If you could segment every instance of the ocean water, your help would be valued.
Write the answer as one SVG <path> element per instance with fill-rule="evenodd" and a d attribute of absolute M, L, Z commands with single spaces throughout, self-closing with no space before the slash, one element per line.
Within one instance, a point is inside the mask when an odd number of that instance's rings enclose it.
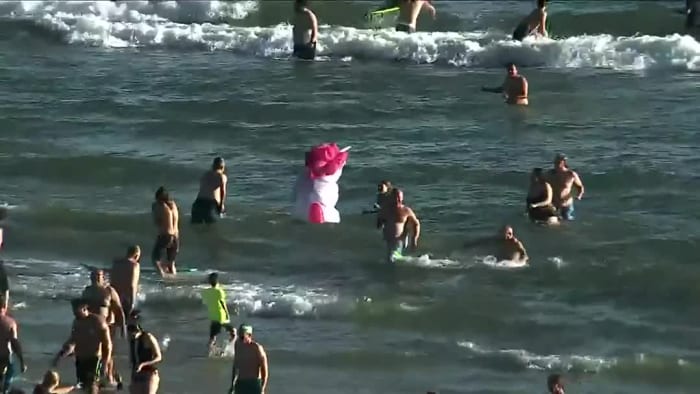
<path fill-rule="evenodd" d="M 438 18 L 421 17 L 419 34 L 394 33 L 390 19 L 368 24 L 363 15 L 380 2 L 318 1 L 313 4 L 321 21 L 318 62 L 292 61 L 289 1 L 129 1 L 0 1 L 0 178 L 0 202 L 9 208 L 2 256 L 11 275 L 14 310 L 30 368 L 19 383 L 26 388 L 37 382 L 69 333 L 71 318 L 69 302 L 89 280 L 82 264 L 107 265 L 131 243 L 142 244 L 146 271 L 154 235 L 148 212 L 154 191 L 161 184 L 170 189 L 183 215 L 180 267 L 200 269 L 173 283 L 161 283 L 152 272 L 143 273 L 141 295 L 145 327 L 166 343 L 160 393 L 223 393 L 229 386 L 231 359 L 206 358 L 208 323 L 199 295 L 206 270 L 221 271 L 231 308 L 239 312 L 233 323 L 250 322 L 270 359 L 270 393 L 505 393 L 544 392 L 548 373 L 565 373 L 568 393 L 697 393 L 700 386 L 698 224 L 700 158 L 697 154 L 700 43 L 682 31 L 681 2 L 553 2 L 549 10 L 555 39 L 508 40 L 513 26 L 532 6 L 531 2 L 436 2 Z M 294 223 L 289 216 L 293 180 L 310 145 L 328 141 L 354 146 L 340 184 L 342 224 L 320 228 Z M 531 167 L 549 167 L 556 152 L 564 152 L 586 186 L 585 198 L 577 204 L 577 220 L 554 230 L 533 226 L 523 215 L 523 203 Z M 386 177 L 401 187 L 424 225 L 419 258 L 393 268 L 382 264 L 383 246 L 371 216 L 360 214 L 373 203 L 376 182 Z M 227 158 L 230 186 L 227 218 L 208 231 L 195 230 L 187 222 L 198 179 L 216 154 Z M 494 234 L 504 223 L 512 224 L 533 260 L 526 268 L 506 269 L 490 263 L 488 248 L 464 249 L 464 241 Z M 499 96 L 480 92 L 480 86 L 500 84 L 506 62 L 516 62 L 530 82 L 531 105 L 527 108 L 506 107 Z M 124 342 L 118 339 L 118 364 L 125 373 L 128 362 Z M 62 362 L 63 380 L 73 382 L 72 362 Z"/>

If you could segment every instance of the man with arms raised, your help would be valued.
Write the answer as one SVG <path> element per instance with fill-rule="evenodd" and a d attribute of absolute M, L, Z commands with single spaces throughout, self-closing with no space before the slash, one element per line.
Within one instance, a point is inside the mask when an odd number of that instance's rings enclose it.
<path fill-rule="evenodd" d="M 578 190 L 576 197 L 577 200 L 581 200 L 585 190 L 582 182 L 578 174 L 574 171 L 568 168 L 567 163 L 567 157 L 560 153 L 555 156 L 553 169 L 549 171 L 548 175 L 549 181 L 552 186 L 553 192 L 553 204 L 557 209 L 561 217 L 565 220 L 574 220 L 574 198 L 572 190 L 574 185 Z"/>
<path fill-rule="evenodd" d="M 293 43 L 294 42 L 293 55 L 301 59 L 308 60 L 314 60 L 316 53 L 316 48 L 318 36 L 318 21 L 316 15 L 308 7 L 308 0 L 295 0 L 294 9 Z"/>
<path fill-rule="evenodd" d="M 108 326 L 105 320 L 101 316 L 89 313 L 87 300 L 78 299 L 72 301 L 75 317 L 69 338 L 64 344 L 61 350 L 54 358 L 53 363 L 54 368 L 61 358 L 74 354 L 77 382 L 90 394 L 98 394 L 98 380 L 102 367 L 107 364 L 111 357 L 112 351 L 112 343 Z"/>
<path fill-rule="evenodd" d="M 123 313 L 125 317 L 130 315 L 134 308 L 136 302 L 140 276 L 140 262 L 141 251 L 139 245 L 133 245 L 128 248 L 125 257 L 114 260 L 110 273 L 110 284 L 118 294 Z"/>
<path fill-rule="evenodd" d="M 176 275 L 175 262 L 179 249 L 179 212 L 177 206 L 162 185 L 155 193 L 155 201 L 152 205 L 152 211 L 154 222 L 158 229 L 158 233 L 152 253 L 152 260 L 159 273 L 163 276 L 167 274 Z M 166 252 L 166 261 L 162 263 L 161 259 L 163 250 Z"/>
<path fill-rule="evenodd" d="M 263 346 L 253 340 L 253 326 L 243 324 L 239 327 L 238 332 L 241 337 L 236 343 L 232 374 L 232 380 L 229 394 L 265 394 L 269 374 L 267 357 Z"/>
<path fill-rule="evenodd" d="M 16 371 L 14 365 L 13 356 L 17 356 L 19 363 L 20 370 L 23 374 L 27 369 L 25 364 L 21 346 L 18 337 L 18 326 L 16 321 L 11 317 L 7 315 L 7 303 L 3 301 L 0 304 L 0 375 L 0 392 L 5 393 L 10 389 L 10 385 Z"/>
<path fill-rule="evenodd" d="M 214 223 L 225 211 L 225 201 L 227 194 L 227 177 L 225 174 L 225 163 L 222 157 L 217 157 L 213 160 L 211 169 L 204 173 L 200 179 L 200 187 L 197 197 L 192 206 L 191 215 L 191 224 L 200 224 L 204 223 L 209 224 Z"/>
<path fill-rule="evenodd" d="M 546 10 L 546 0 L 537 0 L 537 8 L 534 10 L 519 23 L 513 33 L 513 39 L 515 40 L 522 41 L 527 36 L 535 32 L 544 37 L 547 37 L 546 24 L 547 13 Z"/>
<path fill-rule="evenodd" d="M 417 248 L 421 228 L 419 220 L 411 208 L 403 204 L 403 192 L 397 188 L 393 188 L 387 203 L 381 209 L 379 215 L 379 220 L 383 225 L 383 237 L 386 243 L 387 249 L 386 260 L 391 263 L 396 259 L 402 257 L 405 250 L 409 248 L 413 249 Z M 409 243 L 409 236 L 412 232 L 412 236 Z"/>
<path fill-rule="evenodd" d="M 529 89 L 527 80 L 524 76 L 520 75 L 516 66 L 513 62 L 507 65 L 507 74 L 505 79 L 501 86 L 492 88 L 486 87 L 482 87 L 482 91 L 496 93 L 502 93 L 505 99 L 507 104 L 520 105 L 528 105 L 528 91 Z"/>
<path fill-rule="evenodd" d="M 400 31 L 408 33 L 412 33 L 416 31 L 416 24 L 418 16 L 423 7 L 427 8 L 434 19 L 436 15 L 436 10 L 430 3 L 428 0 L 399 0 L 399 15 L 396 27 L 396 31 Z"/>

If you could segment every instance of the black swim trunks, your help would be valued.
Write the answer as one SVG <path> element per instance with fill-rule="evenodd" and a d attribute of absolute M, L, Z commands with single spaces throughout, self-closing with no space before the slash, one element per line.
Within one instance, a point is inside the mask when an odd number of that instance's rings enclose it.
<path fill-rule="evenodd" d="M 214 321 L 212 321 L 210 327 L 210 339 L 213 339 L 221 332 L 222 328 L 226 330 L 229 334 L 231 337 L 235 336 L 235 330 L 233 326 L 229 323 L 222 323 Z"/>
<path fill-rule="evenodd" d="M 152 253 L 152 258 L 153 262 L 161 261 L 162 253 L 165 249 L 166 257 L 168 262 L 172 262 L 176 259 L 179 249 L 179 240 L 177 236 L 165 234 L 162 234 L 157 236 L 154 247 Z"/>
<path fill-rule="evenodd" d="M 396 31 L 399 31 L 409 33 L 413 33 L 416 31 L 414 27 L 408 24 L 404 23 L 398 23 L 395 28 Z"/>
<path fill-rule="evenodd" d="M 200 224 L 204 223 L 208 224 L 215 223 L 220 213 L 218 204 L 215 200 L 209 199 L 200 198 L 198 197 L 192 205 L 191 214 L 191 224 Z"/>
<path fill-rule="evenodd" d="M 295 44 L 293 50 L 293 56 L 302 59 L 307 60 L 311 60 L 315 59 L 316 53 L 316 43 L 310 43 L 306 44 Z"/>
<path fill-rule="evenodd" d="M 91 357 L 82 359 L 76 358 L 75 362 L 76 374 L 76 379 L 84 388 L 88 388 L 97 385 L 99 377 L 101 376 L 102 366 L 100 359 L 97 357 Z"/>

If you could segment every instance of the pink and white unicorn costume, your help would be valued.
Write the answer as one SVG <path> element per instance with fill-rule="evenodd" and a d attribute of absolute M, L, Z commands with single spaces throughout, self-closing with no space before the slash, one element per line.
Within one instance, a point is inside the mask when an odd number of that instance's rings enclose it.
<path fill-rule="evenodd" d="M 335 207 L 339 198 L 339 190 L 338 183 L 347 160 L 349 147 L 341 149 L 334 143 L 325 143 L 316 146 L 306 153 L 305 166 L 302 172 L 297 179 L 295 187 L 295 202 L 292 215 L 297 218 L 312 223 L 340 223 L 340 214 Z"/>

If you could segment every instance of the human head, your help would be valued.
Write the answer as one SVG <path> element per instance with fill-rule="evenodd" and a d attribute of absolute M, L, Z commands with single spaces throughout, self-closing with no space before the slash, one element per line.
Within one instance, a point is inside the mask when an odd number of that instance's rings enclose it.
<path fill-rule="evenodd" d="M 225 162 L 223 158 L 221 157 L 217 157 L 213 160 L 212 165 L 212 170 L 215 171 L 223 171 L 225 168 Z"/>
<path fill-rule="evenodd" d="M 514 238 L 514 232 L 513 228 L 509 225 L 505 225 L 502 230 L 502 231 L 504 238 L 504 239 L 509 240 Z"/>
<path fill-rule="evenodd" d="M 511 76 L 515 76 L 518 74 L 518 70 L 515 64 L 516 63 L 509 63 L 506 67 L 508 75 Z"/>
<path fill-rule="evenodd" d="M 564 394 L 564 388 L 562 379 L 561 375 L 557 374 L 552 374 L 548 376 L 547 385 L 549 393 L 554 394 Z"/>
<path fill-rule="evenodd" d="M 76 299 L 73 299 L 71 302 L 74 314 L 76 318 L 83 318 L 88 316 L 89 315 L 88 304 L 87 300 L 80 298 Z"/>
<path fill-rule="evenodd" d="M 562 153 L 558 153 L 555 157 L 553 161 L 554 167 L 557 169 L 562 169 L 566 168 L 567 162 L 567 157 L 566 155 Z"/>
<path fill-rule="evenodd" d="M 101 269 L 96 269 L 91 272 L 90 277 L 91 283 L 94 285 L 102 285 L 104 282 L 104 271 Z"/>
<path fill-rule="evenodd" d="M 155 194 L 155 197 L 156 201 L 161 202 L 168 202 L 170 199 L 169 195 L 167 191 L 164 187 L 165 186 L 160 186 L 157 190 Z"/>
<path fill-rule="evenodd" d="M 141 250 L 139 245 L 132 245 L 127 248 L 127 258 L 137 261 L 140 259 L 141 254 Z"/>
<path fill-rule="evenodd" d="M 546 0 L 537 0 L 537 8 L 541 9 L 545 7 L 546 5 Z"/>
<path fill-rule="evenodd" d="M 215 286 L 219 283 L 218 280 L 218 273 L 214 272 L 213 272 L 208 275 L 208 282 L 211 286 Z"/>
<path fill-rule="evenodd" d="M 139 323 L 140 319 L 140 310 L 133 310 L 128 318 L 128 322 L 126 328 L 128 333 L 130 337 L 134 338 L 139 336 L 143 331 L 143 330 Z"/>
<path fill-rule="evenodd" d="M 48 370 L 45 374 L 42 381 L 42 386 L 54 387 L 59 385 L 60 381 L 59 375 L 56 371 L 50 370 Z"/>
<path fill-rule="evenodd" d="M 543 177 L 543 169 L 541 168 L 533 168 L 531 175 L 531 180 L 534 182 L 538 182 L 538 183 L 544 180 Z"/>
<path fill-rule="evenodd" d="M 308 6 L 308 0 L 295 0 L 295 9 L 297 9 L 299 10 L 304 8 Z"/>
<path fill-rule="evenodd" d="M 251 343 L 253 339 L 253 328 L 251 325 L 245 324 L 241 324 L 238 329 L 238 335 L 241 341 L 245 343 Z"/>
<path fill-rule="evenodd" d="M 388 191 L 392 189 L 392 185 L 390 181 L 386 180 L 381 180 L 378 184 L 377 189 L 378 187 L 378 192 L 383 194 L 388 192 Z"/>
<path fill-rule="evenodd" d="M 392 188 L 391 191 L 392 201 L 398 206 L 402 204 L 403 204 L 404 196 L 403 191 L 397 188 Z"/>

